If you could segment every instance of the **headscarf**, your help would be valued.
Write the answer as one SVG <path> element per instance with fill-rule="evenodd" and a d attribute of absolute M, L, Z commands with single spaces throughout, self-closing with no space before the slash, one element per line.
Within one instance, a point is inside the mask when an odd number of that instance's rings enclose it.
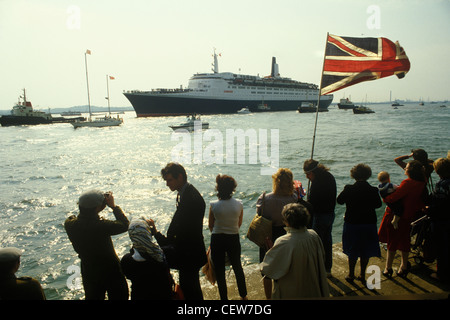
<path fill-rule="evenodd" d="M 151 232 L 150 227 L 146 221 L 141 218 L 130 222 L 128 232 L 131 240 L 133 244 L 133 248 L 139 252 L 143 257 L 148 256 L 155 260 L 162 263 L 165 259 L 164 254 L 161 248 L 156 244 L 152 242 L 152 236 Z"/>

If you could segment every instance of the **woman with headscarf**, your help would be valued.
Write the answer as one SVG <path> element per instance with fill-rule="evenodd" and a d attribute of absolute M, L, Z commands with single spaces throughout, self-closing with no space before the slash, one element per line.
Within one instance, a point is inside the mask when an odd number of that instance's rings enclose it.
<path fill-rule="evenodd" d="M 150 227 L 148 223 L 144 218 L 131 221 L 128 231 L 132 244 L 132 248 L 129 253 L 124 256 L 121 261 L 122 270 L 126 277 L 132 282 L 131 291 L 131 300 L 161 300 L 172 299 L 173 293 L 173 280 L 162 249 L 152 241 L 152 235 Z"/>

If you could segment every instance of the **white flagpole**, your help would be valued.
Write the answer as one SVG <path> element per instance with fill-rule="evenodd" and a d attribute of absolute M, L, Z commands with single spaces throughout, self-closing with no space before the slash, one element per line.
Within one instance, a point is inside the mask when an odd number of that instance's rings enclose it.
<path fill-rule="evenodd" d="M 87 58 L 87 54 L 91 55 L 90 50 L 86 50 L 85 54 L 85 66 L 86 74 L 87 92 L 88 98 L 89 116 L 89 120 L 91 120 L 91 114 L 90 97 L 89 88 L 88 71 Z"/>
<path fill-rule="evenodd" d="M 318 99 L 316 109 L 315 125 L 314 127 L 313 140 L 312 144 L 311 157 L 310 159 L 313 159 L 315 143 L 316 133 L 318 118 L 319 109 L 321 92 L 322 88 L 322 81 L 324 68 L 326 53 L 326 49 L 328 40 L 328 36 L 329 34 L 327 31 L 327 35 L 324 52 L 324 56 L 322 70 L 319 88 Z M 309 200 L 309 191 L 311 182 L 312 181 L 308 179 L 308 186 L 306 195 Z"/>
<path fill-rule="evenodd" d="M 316 113 L 315 124 L 314 128 L 313 139 L 311 155 L 311 159 L 313 159 L 315 143 L 316 133 L 318 117 L 320 101 L 322 86 L 322 81 L 324 68 L 325 60 L 326 49 L 328 40 L 328 36 L 329 34 L 327 31 L 327 40 L 325 44 L 324 55 L 322 70 L 320 83 L 319 90 L 318 99 L 316 109 Z"/>
<path fill-rule="evenodd" d="M 106 98 L 108 102 L 108 107 L 109 115 L 111 118 L 110 106 L 110 102 L 109 87 L 109 75 L 106 75 L 107 89 L 107 98 Z"/>

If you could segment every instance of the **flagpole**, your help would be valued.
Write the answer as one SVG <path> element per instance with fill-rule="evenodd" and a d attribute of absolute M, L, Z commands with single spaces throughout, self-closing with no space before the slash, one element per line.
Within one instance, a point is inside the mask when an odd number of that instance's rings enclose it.
<path fill-rule="evenodd" d="M 311 155 L 310 159 L 313 159 L 315 143 L 317 125 L 320 102 L 321 92 L 322 86 L 322 82 L 324 67 L 325 62 L 326 50 L 328 40 L 328 36 L 329 34 L 327 31 L 327 35 L 325 45 L 323 62 L 322 69 L 321 78 L 319 87 L 318 98 L 316 109 L 315 125 L 314 128 L 313 139 L 312 146 Z M 309 201 L 309 192 L 310 188 L 311 180 L 308 179 L 308 186 L 306 195 Z"/>
<path fill-rule="evenodd" d="M 315 124 L 314 129 L 312 146 L 311 155 L 311 159 L 313 159 L 315 143 L 316 133 L 318 118 L 319 109 L 320 103 L 321 92 L 322 86 L 322 81 L 324 68 L 325 60 L 326 49 L 328 40 L 329 33 L 327 31 L 327 36 L 325 46 L 323 63 L 321 77 L 319 89 L 318 99 L 316 109 L 316 113 Z"/>
<path fill-rule="evenodd" d="M 89 116 L 89 120 L 91 120 L 91 113 L 90 100 L 89 87 L 88 74 L 87 57 L 88 51 L 86 51 L 84 55 L 85 55 L 85 66 L 86 72 L 87 90 L 88 98 Z M 90 50 L 89 53 L 90 55 Z"/>

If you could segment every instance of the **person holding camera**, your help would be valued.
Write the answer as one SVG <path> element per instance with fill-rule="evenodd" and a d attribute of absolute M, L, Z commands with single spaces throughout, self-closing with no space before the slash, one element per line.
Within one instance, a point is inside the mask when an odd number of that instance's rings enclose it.
<path fill-rule="evenodd" d="M 81 261 L 81 273 L 86 300 L 104 300 L 106 292 L 109 300 L 127 300 L 129 294 L 126 279 L 121 269 L 120 260 L 115 251 L 111 237 L 112 236 L 128 231 L 129 221 L 119 206 L 115 205 L 114 197 L 111 192 L 105 193 L 99 190 L 89 190 L 80 195 L 78 203 L 80 211 L 78 216 L 72 215 L 65 220 L 64 226 L 67 234 L 71 242 Z M 113 211 L 116 220 L 108 220 L 99 216 L 99 213 L 104 210 L 106 206 L 110 207 Z"/>

